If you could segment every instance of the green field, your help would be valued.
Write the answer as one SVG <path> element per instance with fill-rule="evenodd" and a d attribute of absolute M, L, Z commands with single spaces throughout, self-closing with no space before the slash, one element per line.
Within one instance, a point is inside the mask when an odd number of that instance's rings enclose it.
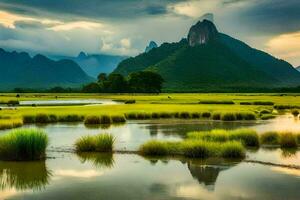
<path fill-rule="evenodd" d="M 273 110 L 273 105 L 240 105 L 241 102 L 246 102 L 250 103 L 257 102 L 272 102 L 276 105 L 287 105 L 300 106 L 300 94 L 251 94 L 253 93 L 245 94 L 223 94 L 207 93 L 203 94 L 197 93 L 176 93 L 153 95 L 141 94 L 137 95 L 129 94 L 52 94 L 21 94 L 18 99 L 14 93 L 2 93 L 0 96 L 0 102 L 4 103 L 13 100 L 23 101 L 24 100 L 45 100 L 56 99 L 60 100 L 89 99 L 110 99 L 119 101 L 132 100 L 136 100 L 135 104 L 102 105 L 76 106 L 39 106 L 35 107 L 29 106 L 20 106 L 16 109 L 8 110 L 4 109 L 0 111 L 0 118 L 10 117 L 13 118 L 17 118 L 31 114 L 33 115 L 42 113 L 47 114 L 65 115 L 66 114 L 93 115 L 100 115 L 104 114 L 113 115 L 123 114 L 131 112 L 185 112 L 203 112 L 207 111 L 212 112 L 241 112 L 245 111 L 258 112 L 264 109 Z M 199 104 L 200 101 L 214 101 L 218 102 L 227 101 L 233 101 L 235 104 Z"/>

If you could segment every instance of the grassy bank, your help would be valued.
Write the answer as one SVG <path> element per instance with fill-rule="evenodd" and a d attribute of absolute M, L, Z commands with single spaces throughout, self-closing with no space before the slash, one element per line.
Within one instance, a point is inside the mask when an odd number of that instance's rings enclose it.
<path fill-rule="evenodd" d="M 45 158 L 45 154 L 46 148 L 48 144 L 48 137 L 42 130 L 34 129 L 17 129 L 19 130 L 14 130 L 0 137 L 0 159 L 3 160 L 21 161 L 22 160 L 40 160 Z"/>
<path fill-rule="evenodd" d="M 20 119 L 1 119 L 0 122 L 0 130 L 10 129 L 15 128 L 21 127 L 23 125 L 23 121 Z"/>

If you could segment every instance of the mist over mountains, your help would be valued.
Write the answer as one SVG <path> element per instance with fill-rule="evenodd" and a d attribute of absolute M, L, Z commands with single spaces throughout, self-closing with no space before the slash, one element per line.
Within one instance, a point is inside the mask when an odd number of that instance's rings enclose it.
<path fill-rule="evenodd" d="M 83 70 L 86 73 L 90 76 L 95 78 L 101 73 L 111 73 L 117 66 L 121 61 L 129 57 L 125 56 L 111 55 L 99 54 L 88 54 L 84 52 L 80 52 L 77 57 L 67 56 L 51 56 L 51 58 L 55 60 L 68 59 L 73 61 L 77 63 Z"/>

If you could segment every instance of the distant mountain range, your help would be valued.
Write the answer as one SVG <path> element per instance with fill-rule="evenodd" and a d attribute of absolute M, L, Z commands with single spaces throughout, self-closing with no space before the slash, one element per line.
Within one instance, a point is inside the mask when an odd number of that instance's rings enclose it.
<path fill-rule="evenodd" d="M 93 81 L 94 79 L 86 74 L 80 67 L 80 66 L 73 61 L 64 59 L 57 61 L 52 60 L 44 56 L 39 54 L 33 57 L 32 57 L 27 53 L 23 52 L 19 53 L 14 51 L 12 52 L 8 52 L 0 48 L 0 90 L 6 90 L 16 88 L 35 88 L 39 89 L 43 88 L 49 88 L 57 86 L 70 87 L 79 87 L 83 84 Z"/>
<path fill-rule="evenodd" d="M 160 46 L 149 51 L 122 61 L 114 72 L 125 75 L 142 70 L 149 70 L 157 72 L 165 79 L 164 90 L 169 91 L 188 92 L 199 91 L 231 88 L 265 88 L 288 87 L 300 86 L 300 74 L 290 63 L 278 59 L 262 51 L 255 49 L 240 41 L 218 31 L 212 21 L 204 20 L 199 22 L 190 28 L 187 39 L 183 39 L 179 42 L 171 43 L 165 43 Z"/>
<path fill-rule="evenodd" d="M 87 54 L 81 51 L 77 57 L 65 56 L 51 56 L 52 59 L 56 60 L 67 59 L 72 60 L 78 64 L 88 75 L 93 77 L 95 78 L 101 73 L 106 73 L 108 74 L 112 72 L 122 60 L 123 60 L 129 57 L 125 56 L 106 55 L 102 54 Z"/>

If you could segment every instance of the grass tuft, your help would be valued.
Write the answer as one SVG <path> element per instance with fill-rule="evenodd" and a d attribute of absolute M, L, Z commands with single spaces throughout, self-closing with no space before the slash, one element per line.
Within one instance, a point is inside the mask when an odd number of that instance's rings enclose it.
<path fill-rule="evenodd" d="M 298 146 L 297 142 L 297 138 L 295 134 L 288 132 L 284 132 L 280 134 L 280 144 L 281 148 L 296 148 Z"/>
<path fill-rule="evenodd" d="M 115 139 L 112 135 L 108 134 L 97 134 L 99 135 L 90 136 L 92 135 L 83 136 L 76 141 L 75 143 L 75 147 L 77 152 L 112 152 L 115 140 Z"/>
<path fill-rule="evenodd" d="M 0 137 L 0 159 L 5 160 L 12 160 L 16 161 L 27 160 L 40 160 L 45 158 L 45 151 L 48 144 L 48 136 L 42 130 L 36 129 L 20 129 L 14 130 L 5 135 Z"/>
<path fill-rule="evenodd" d="M 274 145 L 278 145 L 280 142 L 280 138 L 278 132 L 274 131 L 269 131 L 267 132 L 266 132 L 260 135 L 260 140 L 262 144 Z"/>

